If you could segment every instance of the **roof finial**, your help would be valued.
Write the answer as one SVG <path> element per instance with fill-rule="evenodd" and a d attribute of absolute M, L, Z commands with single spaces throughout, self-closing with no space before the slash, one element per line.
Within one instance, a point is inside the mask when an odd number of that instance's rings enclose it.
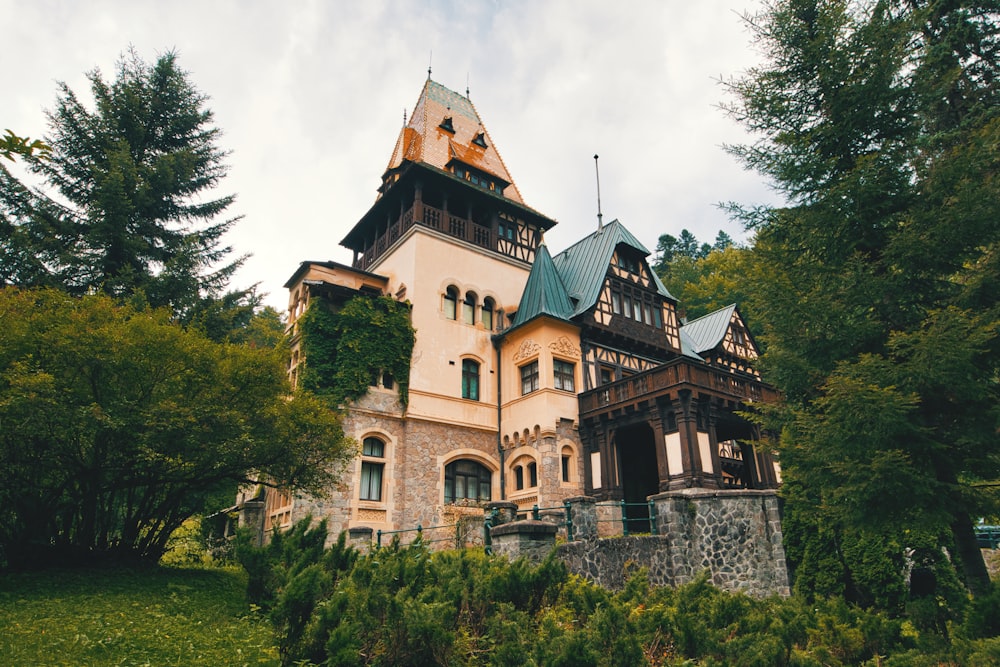
<path fill-rule="evenodd" d="M 466 96 L 467 99 L 470 99 L 469 80 L 469 74 L 467 71 L 467 77 Z"/>
<path fill-rule="evenodd" d="M 407 111 L 405 107 L 404 106 L 403 113 L 403 126 L 405 127 L 407 124 Z"/>
<path fill-rule="evenodd" d="M 431 78 L 432 68 L 432 56 L 433 54 L 432 49 L 429 53 L 429 62 L 427 71 L 428 75 L 428 80 L 432 79 Z"/>
<path fill-rule="evenodd" d="M 600 197 L 600 183 L 599 181 L 598 154 L 594 154 L 595 166 L 595 170 L 597 182 L 597 203 L 598 211 L 597 215 L 598 221 L 598 234 L 603 230 L 603 226 Z"/>

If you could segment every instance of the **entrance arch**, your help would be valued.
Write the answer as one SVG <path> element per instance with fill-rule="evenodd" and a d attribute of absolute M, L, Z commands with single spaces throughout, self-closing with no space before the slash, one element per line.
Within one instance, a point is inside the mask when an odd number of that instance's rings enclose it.
<path fill-rule="evenodd" d="M 622 490 L 629 533 L 650 532 L 649 511 L 646 498 L 659 492 L 659 478 L 654 431 L 646 422 L 618 428 L 615 433 L 615 441 L 620 465 Z"/>

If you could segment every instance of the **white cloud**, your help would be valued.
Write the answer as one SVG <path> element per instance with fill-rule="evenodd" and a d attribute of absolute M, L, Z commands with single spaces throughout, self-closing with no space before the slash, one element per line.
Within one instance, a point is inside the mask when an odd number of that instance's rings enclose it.
<path fill-rule="evenodd" d="M 471 96 L 528 204 L 561 222 L 546 239 L 556 252 L 597 225 L 593 154 L 601 154 L 601 195 L 605 221 L 618 217 L 652 250 L 659 235 L 689 229 L 702 241 L 712 241 L 720 228 L 739 238 L 743 231 L 714 206 L 721 201 L 774 201 L 759 177 L 744 171 L 720 146 L 745 140 L 739 128 L 715 107 L 725 95 L 716 80 L 742 72 L 756 58 L 737 14 L 760 4 L 749 0 L 703 0 L 697 4 L 648 0 L 621 2 L 576 1 L 296 2 L 166 2 L 110 0 L 75 3 L 25 0 L 0 0 L 0 14 L 10 19 L 5 29 L 5 66 L 0 72 L 0 127 L 37 137 L 46 130 L 43 112 L 55 102 L 57 80 L 65 81 L 81 96 L 88 94 L 84 73 L 98 66 L 110 79 L 119 54 L 132 44 L 147 61 L 173 48 L 196 86 L 209 97 L 232 168 L 219 193 L 238 193 L 234 212 L 245 216 L 228 239 L 237 252 L 254 254 L 236 280 L 240 286 L 260 281 L 270 304 L 282 309 L 287 298 L 281 285 L 303 259 L 351 260 L 338 243 L 372 202 L 404 115 L 417 99 L 433 51 L 433 79 Z"/>

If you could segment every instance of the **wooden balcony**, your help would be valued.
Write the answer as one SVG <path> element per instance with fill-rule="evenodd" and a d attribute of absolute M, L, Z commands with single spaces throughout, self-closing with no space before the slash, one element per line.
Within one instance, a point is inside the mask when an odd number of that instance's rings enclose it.
<path fill-rule="evenodd" d="M 500 244 L 497 234 L 495 221 L 488 227 L 468 219 L 418 201 L 405 211 L 394 221 L 388 224 L 371 245 L 362 252 L 356 254 L 352 267 L 366 271 L 408 230 L 415 225 L 433 229 L 471 244 L 524 261 L 531 261 L 534 249 L 520 244 L 513 244 L 509 241 Z"/>
<path fill-rule="evenodd" d="M 696 396 L 701 394 L 728 401 L 743 403 L 778 401 L 779 395 L 775 389 L 751 377 L 739 375 L 690 360 L 680 358 L 643 372 L 580 394 L 579 399 L 580 417 L 583 419 L 614 411 L 636 403 L 670 395 L 684 389 L 691 390 Z"/>

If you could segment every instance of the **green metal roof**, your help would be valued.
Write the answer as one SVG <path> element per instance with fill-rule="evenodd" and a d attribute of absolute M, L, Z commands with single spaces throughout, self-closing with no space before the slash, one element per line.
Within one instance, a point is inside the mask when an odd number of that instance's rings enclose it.
<path fill-rule="evenodd" d="M 693 350 L 699 354 L 717 347 L 724 337 L 732 319 L 733 314 L 736 309 L 736 303 L 728 306 L 683 325 L 681 330 L 689 340 Z"/>
<path fill-rule="evenodd" d="M 540 316 L 547 316 L 561 320 L 567 320 L 572 316 L 574 309 L 547 248 L 543 242 L 536 251 L 535 259 L 520 300 L 519 306 L 512 324 L 512 328 L 520 326 Z"/>
<path fill-rule="evenodd" d="M 585 237 L 559 254 L 552 260 L 567 291 L 569 297 L 574 300 L 575 306 L 571 316 L 576 316 L 590 309 L 596 302 L 600 294 L 609 264 L 618 245 L 625 244 L 642 253 L 645 258 L 651 253 L 616 219 L 601 229 Z M 653 279 L 658 292 L 665 297 L 677 301 L 653 272 Z"/>

